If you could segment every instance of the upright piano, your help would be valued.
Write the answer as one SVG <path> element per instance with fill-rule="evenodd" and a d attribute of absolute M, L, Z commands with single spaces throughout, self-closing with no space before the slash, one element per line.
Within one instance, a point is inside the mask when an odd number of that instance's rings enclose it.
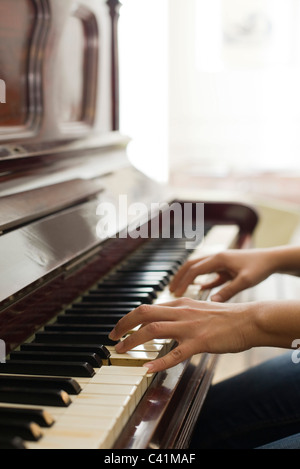
<path fill-rule="evenodd" d="M 149 374 L 143 363 L 168 352 L 175 343 L 170 339 L 152 341 L 124 354 L 117 354 L 107 335 L 122 316 L 139 305 L 161 302 L 171 298 L 167 284 L 181 264 L 188 258 L 230 247 L 242 248 L 248 245 L 258 218 L 255 210 L 243 204 L 182 199 L 148 178 L 129 163 L 127 156 L 128 139 L 119 132 L 118 43 L 117 33 L 120 1 L 114 0 L 0 0 L 0 68 L 1 90 L 0 117 L 0 432 L 0 448 L 9 449 L 147 449 L 186 448 L 211 382 L 217 357 L 207 354 L 200 354 L 164 372 Z M 188 215 L 191 226 L 197 227 L 197 207 L 204 203 L 204 220 L 203 237 L 196 246 L 187 245 L 187 236 L 178 236 L 177 225 L 187 218 L 185 206 L 193 207 Z M 194 298 L 209 301 L 209 292 L 201 296 L 196 282 L 186 293 Z M 153 222 L 160 232 L 155 236 L 142 236 Z M 142 214 L 126 212 L 135 203 L 147 208 Z M 169 223 L 169 236 L 163 236 L 160 223 L 163 219 Z M 149 207 L 161 202 L 163 206 L 154 214 Z M 175 202 L 180 215 L 171 209 Z"/>

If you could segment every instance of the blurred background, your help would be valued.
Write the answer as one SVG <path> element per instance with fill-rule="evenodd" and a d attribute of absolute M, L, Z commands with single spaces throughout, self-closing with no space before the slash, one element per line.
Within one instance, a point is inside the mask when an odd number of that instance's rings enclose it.
<path fill-rule="evenodd" d="M 299 217 L 300 213 L 300 0 L 123 0 L 120 21 L 121 101 L 121 131 L 133 138 L 129 148 L 129 156 L 132 162 L 144 172 L 155 179 L 169 184 L 176 191 L 196 199 L 238 200 L 253 204 L 259 210 L 260 222 L 254 238 L 254 246 L 265 247 L 283 244 L 300 243 Z M 248 299 L 299 298 L 299 279 L 276 276 L 242 297 L 243 301 Z M 275 351 L 256 351 L 234 358 L 234 372 L 257 362 Z M 224 364 L 223 371 L 231 373 L 232 358 Z"/>
<path fill-rule="evenodd" d="M 202 191 L 204 195 L 228 198 L 244 197 L 260 205 L 267 225 L 273 222 L 273 211 L 264 210 L 267 202 L 267 208 L 279 210 L 282 222 L 265 241 L 260 235 L 259 244 L 276 244 L 286 242 L 298 221 L 298 208 L 300 201 L 300 75 L 300 0 L 123 0 L 120 21 L 121 101 L 121 131 L 133 138 L 128 154 L 132 162 L 144 172 L 157 180 L 168 183 L 176 189 Z"/>

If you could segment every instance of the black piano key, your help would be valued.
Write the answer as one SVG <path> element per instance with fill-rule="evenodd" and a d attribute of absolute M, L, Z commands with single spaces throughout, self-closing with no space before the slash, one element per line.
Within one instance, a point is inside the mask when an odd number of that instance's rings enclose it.
<path fill-rule="evenodd" d="M 148 267 L 142 264 L 139 266 L 133 266 L 123 267 L 115 271 L 118 273 L 124 274 L 129 273 L 148 272 Z M 170 267 L 167 271 L 169 275 L 175 275 L 178 269 L 178 267 Z M 152 269 L 153 272 L 160 272 L 160 271 L 159 267 L 155 268 L 154 266 Z M 166 271 L 166 269 L 163 269 L 163 271 Z"/>
<path fill-rule="evenodd" d="M 169 272 L 169 270 L 174 268 L 178 268 L 177 262 L 173 261 L 164 262 L 149 260 L 142 261 L 139 259 L 140 260 L 129 259 L 119 267 L 120 269 L 130 267 L 134 268 L 138 268 L 142 266 L 145 270 L 146 272 L 150 272 L 163 271 Z"/>
<path fill-rule="evenodd" d="M 42 361 L 48 361 L 71 362 L 86 362 L 92 367 L 100 368 L 102 365 L 102 360 L 94 353 L 59 352 L 45 352 L 37 351 L 39 352 L 27 351 L 18 351 L 10 353 L 10 360 L 26 360 L 35 361 L 33 360 Z"/>
<path fill-rule="evenodd" d="M 15 404 L 30 405 L 44 406 L 67 407 L 71 404 L 71 400 L 69 395 L 65 391 L 59 390 L 31 389 L 20 387 L 1 385 L 0 388 L 0 402 L 3 403 Z"/>
<path fill-rule="evenodd" d="M 175 258 L 174 257 L 178 258 L 179 257 L 185 253 L 185 248 L 183 249 L 180 247 L 173 247 L 171 246 L 162 248 L 164 247 L 159 248 L 154 246 L 148 245 L 144 245 L 145 249 L 141 249 L 136 251 L 130 256 L 130 260 L 135 258 L 136 257 L 145 257 L 152 256 L 151 259 L 155 257 L 156 255 L 157 260 L 160 260 L 165 258 L 169 260 L 169 257 Z"/>
<path fill-rule="evenodd" d="M 102 324 L 101 323 L 97 324 L 90 324 L 78 323 L 74 322 L 72 323 L 68 322 L 66 323 L 59 323 L 51 324 L 51 326 L 46 326 L 44 331 L 54 331 L 61 332 L 65 331 L 68 332 L 104 332 L 109 333 L 116 324 L 111 323 L 111 324 L 106 323 Z M 80 318 L 83 320 L 85 317 Z"/>
<path fill-rule="evenodd" d="M 115 345 L 117 342 L 109 339 L 107 333 L 97 332 L 86 332 L 88 333 L 80 332 L 62 332 L 42 331 L 35 334 L 35 342 L 54 343 L 79 344 L 94 344 L 111 345 Z M 72 376 L 79 376 L 73 373 Z"/>
<path fill-rule="evenodd" d="M 135 278 L 131 279 L 126 277 L 121 279 L 120 278 L 104 280 L 101 284 L 108 288 L 119 286 L 126 287 L 124 286 L 145 287 L 151 287 L 158 291 L 162 291 L 163 290 L 165 286 L 163 282 L 159 280 L 151 280 L 153 279 L 145 280 L 138 280 Z M 123 306 L 125 306 L 124 303 Z"/>
<path fill-rule="evenodd" d="M 169 273 L 165 271 L 147 272 L 139 271 L 125 272 L 115 271 L 115 272 L 104 278 L 104 282 L 110 279 L 115 278 L 121 279 L 134 278 L 141 281 L 151 280 L 154 281 L 162 281 L 162 280 L 166 281 L 170 278 L 170 274 Z M 137 288 L 139 287 L 132 286 L 132 288 Z M 101 283 L 98 284 L 101 285 Z"/>
<path fill-rule="evenodd" d="M 19 421 L 30 422 L 34 422 L 41 427 L 46 428 L 52 427 L 55 421 L 49 413 L 42 409 L 21 408 L 7 407 L 0 407 L 0 423 L 4 419 L 18 419 Z"/>
<path fill-rule="evenodd" d="M 97 314 L 99 315 L 86 314 L 86 311 L 83 307 L 82 310 L 77 310 L 77 314 L 74 314 L 74 310 L 70 310 L 66 311 L 66 314 L 57 317 L 56 320 L 58 324 L 95 324 L 93 325 L 102 324 L 108 324 L 108 328 L 110 325 L 114 325 L 126 314 Z"/>
<path fill-rule="evenodd" d="M 153 299 L 157 298 L 157 294 L 155 290 L 152 288 L 147 287 L 143 288 L 133 288 L 135 287 L 124 288 L 116 286 L 113 290 L 113 292 L 117 294 L 122 293 L 132 293 L 134 294 L 145 293 L 152 297 Z M 112 293 L 111 289 L 109 290 L 106 289 L 104 285 L 98 284 L 97 288 L 90 291 L 89 293 L 93 294 L 95 292 L 105 292 Z"/>
<path fill-rule="evenodd" d="M 142 304 L 142 303 L 138 301 L 134 302 L 133 301 L 131 302 L 119 301 L 115 300 L 117 301 L 105 302 L 107 301 L 101 301 L 101 307 L 106 307 L 125 308 L 130 311 L 136 308 Z M 86 303 L 88 304 L 88 302 L 80 302 L 81 303 L 76 303 L 76 305 L 81 305 L 81 307 L 86 306 Z"/>
<path fill-rule="evenodd" d="M 130 273 L 124 276 L 123 273 L 116 273 L 108 277 L 103 284 L 107 289 L 107 285 L 111 283 L 112 281 L 115 282 L 117 281 L 119 285 L 123 286 L 125 284 L 126 289 L 126 285 L 133 286 L 139 285 L 143 286 L 142 282 L 146 282 L 145 283 L 146 288 L 149 284 L 154 290 L 159 291 L 163 290 L 170 282 L 170 278 L 165 276 L 145 276 L 141 277 L 138 272 L 134 273 Z M 113 290 L 113 292 L 115 288 L 115 284 Z"/>
<path fill-rule="evenodd" d="M 140 282 L 145 282 L 147 288 L 147 281 L 151 288 L 153 283 L 154 284 L 153 288 L 157 290 L 156 285 L 158 281 L 160 286 L 165 287 L 170 283 L 170 276 L 160 275 L 151 276 L 147 275 L 142 275 L 144 276 L 139 275 L 139 272 L 129 272 L 125 275 L 117 271 L 116 273 L 109 276 L 105 281 L 104 285 L 105 285 L 113 280 L 117 280 L 122 287 L 123 281 L 129 282 L 127 280 L 133 281 L 131 286 L 135 286 L 135 282 L 138 287 Z M 126 284 L 125 287 L 126 289 Z"/>
<path fill-rule="evenodd" d="M 171 274 L 175 274 L 177 271 L 179 266 L 177 264 L 171 263 L 169 266 L 168 264 L 150 263 L 144 262 L 146 263 L 140 263 L 136 262 L 134 263 L 130 263 L 123 266 L 116 270 L 118 272 L 126 273 L 127 272 L 159 272 L 163 271 L 168 273 Z"/>
<path fill-rule="evenodd" d="M 7 374 L 25 374 L 53 376 L 88 377 L 94 376 L 95 372 L 93 368 L 86 362 L 58 362 L 44 361 L 46 362 L 19 360 L 12 360 L 0 365 L 0 373 Z"/>
<path fill-rule="evenodd" d="M 132 256 L 139 255 L 150 255 L 154 254 L 165 255 L 163 254 L 169 255 L 173 254 L 177 256 L 183 255 L 187 252 L 186 248 L 186 244 L 185 242 L 183 246 L 177 245 L 172 245 L 172 242 L 167 245 L 163 246 L 163 243 L 160 243 L 161 245 L 149 242 L 144 246 L 142 250 L 139 250 L 132 254 Z"/>
<path fill-rule="evenodd" d="M 127 314 L 134 309 L 135 309 L 143 303 L 139 303 L 130 307 L 127 306 L 124 308 L 117 306 L 113 303 L 107 304 L 102 302 L 92 301 L 84 301 L 86 302 L 75 303 L 68 311 L 72 310 L 72 314 L 79 314 L 80 309 L 80 314 L 95 315 L 95 313 L 102 314 L 123 314 L 123 315 Z M 107 324 L 107 321 L 103 321 L 103 325 Z"/>
<path fill-rule="evenodd" d="M 81 392 L 81 388 L 79 384 L 75 379 L 71 378 L 48 377 L 24 376 L 0 375 L 0 385 L 13 386 L 17 387 L 18 386 L 23 388 L 37 390 L 35 389 L 54 390 L 63 391 L 68 394 L 73 395 L 77 395 Z"/>
<path fill-rule="evenodd" d="M 167 252 L 165 252 L 159 253 L 160 252 L 155 252 L 136 254 L 131 257 L 130 261 L 139 261 L 143 262 L 147 261 L 150 262 L 152 261 L 167 262 L 171 261 L 181 265 L 187 257 L 185 253 L 183 253 L 180 251 L 177 252 L 171 251 Z"/>
<path fill-rule="evenodd" d="M 75 344 L 55 343 L 31 342 L 33 343 L 28 343 L 21 345 L 21 350 L 36 351 L 42 351 L 65 352 L 94 353 L 102 359 L 107 359 L 110 357 L 110 353 L 108 349 L 104 345 L 98 344 Z"/>
<path fill-rule="evenodd" d="M 82 302 L 95 302 L 100 304 L 102 302 L 111 302 L 115 303 L 116 301 L 135 302 L 140 302 L 144 304 L 149 304 L 153 302 L 153 298 L 146 293 L 132 294 L 134 293 L 120 293 L 114 292 L 110 293 L 108 292 L 104 293 L 99 291 L 93 291 L 88 294 L 83 296 L 81 299 Z"/>
<path fill-rule="evenodd" d="M 32 422 L 22 422 L 24 421 L 5 419 L 5 418 L 0 421 L 0 437 L 18 437 L 28 441 L 38 441 L 42 437 L 42 433 L 40 427 L 36 423 Z"/>
<path fill-rule="evenodd" d="M 0 437 L 0 449 L 9 449 L 7 450 L 14 449 L 26 449 L 26 445 L 24 441 L 19 437 L 8 437 L 2 436 L 4 437 Z"/>
<path fill-rule="evenodd" d="M 76 324 L 52 324 L 44 327 L 45 332 L 46 331 L 55 332 L 53 331 L 62 332 L 64 331 L 69 332 L 81 332 L 85 333 L 92 332 L 90 333 L 96 332 L 105 333 L 108 335 L 114 326 L 113 324 L 100 324 L 96 325 Z"/>
<path fill-rule="evenodd" d="M 142 282 L 150 281 L 155 282 L 162 282 L 165 286 L 170 280 L 171 275 L 167 272 L 163 271 L 164 272 L 143 272 L 139 271 L 125 272 L 116 271 L 108 276 L 103 280 L 103 283 L 99 283 L 99 285 L 105 285 L 106 282 L 115 279 L 121 280 L 134 279 L 137 281 Z M 135 285 L 131 285 L 130 288 L 142 288 L 143 286 Z M 122 287 L 121 284 L 116 287 Z M 144 286 L 147 288 L 147 285 Z M 150 287 L 151 289 L 151 284 Z"/>
<path fill-rule="evenodd" d="M 129 313 L 133 309 L 126 307 L 127 308 L 116 307 L 112 305 L 103 307 L 101 304 L 101 306 L 97 306 L 91 303 L 77 303 L 72 305 L 72 308 L 66 310 L 66 314 L 75 314 L 98 315 L 104 314 L 108 315 L 120 314 L 124 315 Z"/>

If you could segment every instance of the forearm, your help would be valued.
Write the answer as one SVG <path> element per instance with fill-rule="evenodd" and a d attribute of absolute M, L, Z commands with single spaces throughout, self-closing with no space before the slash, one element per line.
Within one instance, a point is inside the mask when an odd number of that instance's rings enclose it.
<path fill-rule="evenodd" d="M 249 349 L 252 346 L 266 346 L 286 348 L 291 348 L 292 342 L 296 339 L 300 339 L 300 301 L 271 301 L 269 302 L 261 302 L 253 303 L 252 316 L 253 321 L 252 338 L 250 333 L 248 340 Z"/>
<path fill-rule="evenodd" d="M 266 251 L 269 258 L 270 265 L 272 266 L 272 271 L 275 273 L 288 273 L 288 274 L 300 276 L 300 247 L 296 246 L 284 246 L 282 247 L 271 248 Z"/>

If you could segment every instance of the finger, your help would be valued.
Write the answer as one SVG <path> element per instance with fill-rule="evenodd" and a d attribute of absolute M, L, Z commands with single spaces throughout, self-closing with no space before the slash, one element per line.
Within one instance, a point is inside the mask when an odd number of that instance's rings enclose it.
<path fill-rule="evenodd" d="M 199 259 L 194 259 L 196 260 L 187 261 L 177 272 L 174 276 L 172 280 L 169 285 L 169 288 L 171 292 L 175 291 L 178 285 L 181 281 L 181 279 L 185 276 L 186 272 L 190 269 L 191 266 L 199 262 Z"/>
<path fill-rule="evenodd" d="M 211 289 L 222 285 L 232 278 L 229 274 L 225 273 L 219 273 L 215 279 L 209 282 L 203 283 L 201 283 L 201 288 L 202 290 Z"/>
<path fill-rule="evenodd" d="M 178 315 L 178 310 L 173 307 L 179 303 L 179 300 L 175 300 L 174 302 L 170 302 L 168 307 L 168 304 L 146 305 L 142 305 L 129 313 L 118 321 L 118 322 L 114 328 L 109 334 L 109 338 L 113 340 L 118 340 L 122 337 L 129 331 L 135 328 L 140 325 L 145 324 L 152 322 L 162 321 L 166 320 L 169 321 L 173 321 L 177 319 Z"/>
<path fill-rule="evenodd" d="M 235 279 L 231 281 L 223 288 L 214 295 L 211 298 L 212 301 L 220 302 L 224 302 L 230 299 L 238 293 L 246 288 L 246 286 L 243 282 L 239 277 L 236 277 Z"/>
<path fill-rule="evenodd" d="M 191 349 L 187 343 L 176 346 L 174 349 L 164 356 L 153 361 L 147 363 L 143 366 L 148 368 L 149 372 L 158 372 L 173 367 L 182 362 L 194 354 Z"/>
<path fill-rule="evenodd" d="M 219 263 L 216 256 L 213 256 L 197 262 L 198 263 L 194 264 L 188 269 L 175 290 L 174 293 L 177 296 L 182 296 L 186 290 L 188 286 L 192 283 L 197 276 L 211 273 L 216 272 L 220 267 Z"/>
<path fill-rule="evenodd" d="M 130 350 L 137 346 L 145 343 L 154 339 L 177 339 L 178 331 L 182 330 L 181 324 L 167 321 L 161 321 L 157 322 L 152 322 L 147 324 L 143 327 L 129 335 L 115 346 L 115 350 L 119 353 L 125 353 Z"/>

